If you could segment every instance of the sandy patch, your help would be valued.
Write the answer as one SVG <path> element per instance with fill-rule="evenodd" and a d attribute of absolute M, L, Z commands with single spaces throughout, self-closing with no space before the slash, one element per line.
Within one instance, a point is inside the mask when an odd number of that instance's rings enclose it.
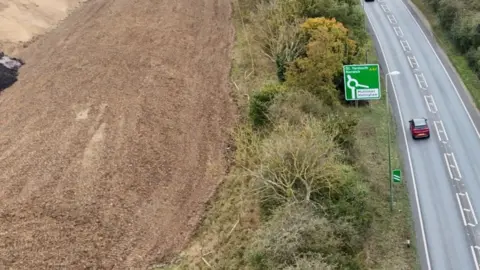
<path fill-rule="evenodd" d="M 24 42 L 28 41 L 33 37 L 44 33 L 53 27 L 67 16 L 70 11 L 86 0 L 0 0 L 0 42 L 8 41 L 13 42 Z"/>

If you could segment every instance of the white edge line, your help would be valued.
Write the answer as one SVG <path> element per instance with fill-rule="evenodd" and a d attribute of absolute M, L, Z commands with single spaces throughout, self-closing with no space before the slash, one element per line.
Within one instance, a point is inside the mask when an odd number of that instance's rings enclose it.
<path fill-rule="evenodd" d="M 413 167 L 406 133 L 405 128 L 402 128 L 404 140 L 406 145 L 407 154 L 409 165 L 411 172 L 412 181 L 414 189 L 415 199 L 418 213 L 420 217 L 419 219 L 420 223 L 422 237 L 426 260 L 428 270 L 431 270 L 431 265 L 429 251 L 427 246 L 427 242 L 425 232 L 425 228 L 424 228 L 422 211 L 421 211 L 419 199 Z M 369 22 L 373 32 L 378 42 L 380 50 L 384 59 L 388 72 L 390 72 L 387 59 L 380 41 L 378 39 L 377 33 L 373 24 L 367 12 L 365 10 L 365 14 Z M 391 79 L 391 83 L 399 114 L 400 119 L 403 126 L 403 118 L 398 98 L 396 91 L 395 86 Z"/>
<path fill-rule="evenodd" d="M 467 224 L 465 216 L 463 211 L 462 206 L 458 193 L 456 193 L 456 197 L 457 199 L 458 205 L 462 218 L 464 225 L 465 226 L 467 226 Z"/>
<path fill-rule="evenodd" d="M 445 67 L 443 63 L 437 54 L 431 43 L 416 19 L 406 5 L 402 0 L 402 4 L 403 4 L 415 23 L 418 27 L 426 40 L 443 69 L 449 80 L 455 91 L 457 96 L 462 104 L 463 107 L 470 121 L 476 132 L 478 138 L 480 138 L 480 134 L 469 112 L 457 89 Z"/>
<path fill-rule="evenodd" d="M 460 178 L 462 178 L 462 176 L 456 160 L 454 153 L 453 152 L 451 153 L 453 161 L 455 165 L 455 167 L 458 173 Z"/>
<path fill-rule="evenodd" d="M 469 246 L 471 247 L 472 258 L 473 257 L 475 264 L 476 270 L 480 270 L 479 265 L 476 254 L 475 253 L 474 247 L 473 246 Z"/>
<path fill-rule="evenodd" d="M 437 132 L 437 135 L 440 142 L 442 141 L 441 138 L 439 129 L 437 125 L 437 121 L 434 121 L 434 125 Z"/>
<path fill-rule="evenodd" d="M 468 192 L 465 192 L 469 206 L 470 209 L 474 219 L 476 225 L 477 224 L 478 224 L 477 218 L 476 217 L 475 212 L 472 206 L 471 202 L 469 198 Z"/>
<path fill-rule="evenodd" d="M 448 171 L 451 179 L 453 179 L 453 175 L 450 167 L 450 163 L 448 161 L 447 154 L 444 153 L 444 156 Z"/>

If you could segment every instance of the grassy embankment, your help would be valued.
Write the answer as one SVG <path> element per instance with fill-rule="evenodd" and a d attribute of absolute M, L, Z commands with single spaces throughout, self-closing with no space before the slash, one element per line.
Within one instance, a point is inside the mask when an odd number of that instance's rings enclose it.
<path fill-rule="evenodd" d="M 465 85 L 469 91 L 477 107 L 480 108 L 480 81 L 479 77 L 480 71 L 480 51 L 477 49 L 480 45 L 480 40 L 477 36 L 476 31 L 479 21 L 478 14 L 480 11 L 480 1 L 465 1 L 461 0 L 453 1 L 425 0 L 411 0 L 424 15 L 430 25 L 437 42 L 443 49 Z"/>
<path fill-rule="evenodd" d="M 369 50 L 369 62 L 377 63 L 371 41 L 363 30 L 364 21 L 361 8 L 346 5 L 342 0 L 297 1 L 293 7 L 291 1 L 276 0 L 259 7 L 256 0 L 239 0 L 235 5 L 234 21 L 237 31 L 232 72 L 232 79 L 238 103 L 242 113 L 242 121 L 236 132 L 235 164 L 212 201 L 207 214 L 191 244 L 173 263 L 162 269 L 413 269 L 417 264 L 414 248 L 406 248 L 405 239 L 413 239 L 410 211 L 405 184 L 395 185 L 395 210 L 391 214 L 388 201 L 387 114 L 384 99 L 357 108 L 343 104 L 339 95 L 342 62 L 359 63 L 365 58 L 365 50 Z M 348 38 L 342 25 L 334 21 L 321 19 L 310 20 L 300 28 L 308 17 L 334 17 L 351 29 Z M 393 168 L 400 167 L 396 143 L 392 140 Z M 311 3 L 309 8 L 301 5 L 307 2 Z"/>

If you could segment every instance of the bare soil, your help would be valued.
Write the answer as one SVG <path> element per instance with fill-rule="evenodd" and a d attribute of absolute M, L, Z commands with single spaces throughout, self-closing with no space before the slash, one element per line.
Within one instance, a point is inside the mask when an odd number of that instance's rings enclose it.
<path fill-rule="evenodd" d="M 137 0 L 101 0 L 88 2 L 70 15 L 61 25 L 31 44 L 18 55 L 27 62 L 20 72 L 19 80 L 14 86 L 3 91 L 0 98 L 0 269 L 142 269 L 169 257 L 183 248 L 202 217 L 205 203 L 211 196 L 225 171 L 226 163 L 224 158 L 228 129 L 233 125 L 235 112 L 228 81 L 233 33 L 230 2 L 223 0 Z"/>

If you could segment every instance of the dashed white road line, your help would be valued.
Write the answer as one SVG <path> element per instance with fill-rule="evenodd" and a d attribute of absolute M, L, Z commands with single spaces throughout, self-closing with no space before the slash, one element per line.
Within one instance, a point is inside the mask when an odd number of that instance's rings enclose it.
<path fill-rule="evenodd" d="M 382 4 L 380 5 L 383 10 L 383 11 L 387 13 L 388 12 L 390 12 L 390 10 L 386 4 Z"/>
<path fill-rule="evenodd" d="M 455 168 L 457 172 L 459 177 L 462 178 L 462 176 L 457 163 L 454 153 L 451 153 L 451 156 L 454 163 L 454 168 Z"/>
<path fill-rule="evenodd" d="M 474 246 L 471 246 L 471 251 L 474 261 L 476 269 L 476 270 L 480 270 L 480 267 L 478 262 L 477 255 L 476 255 Z"/>
<path fill-rule="evenodd" d="M 467 226 L 467 224 L 464 212 L 462 209 L 462 205 L 459 195 L 459 193 L 456 193 L 456 197 L 457 199 L 458 205 L 462 218 L 464 225 L 465 226 Z"/>
<path fill-rule="evenodd" d="M 452 179 L 454 178 L 453 175 L 450 165 L 449 161 L 448 160 L 447 155 L 448 154 L 444 153 L 444 157 L 447 167 L 451 180 Z"/>
<path fill-rule="evenodd" d="M 407 40 L 400 40 L 400 41 L 402 48 L 405 52 L 409 52 L 411 49 L 411 48 Z"/>
<path fill-rule="evenodd" d="M 478 221 L 476 217 L 475 212 L 472 206 L 471 202 L 469 198 L 468 192 L 465 192 L 465 195 L 467 199 L 467 201 L 469 205 L 469 209 L 471 210 L 471 214 L 473 217 L 475 224 L 476 226 L 478 223 Z"/>
<path fill-rule="evenodd" d="M 436 104 L 432 95 L 425 95 L 424 98 L 427 105 L 428 109 L 431 113 L 436 113 L 438 110 Z"/>
<path fill-rule="evenodd" d="M 440 142 L 444 142 L 448 141 L 448 136 L 445 129 L 443 122 L 444 121 L 439 120 L 438 121 L 434 121 L 434 125 L 437 132 L 438 137 Z M 442 136 L 443 137 L 445 138 L 443 140 Z M 443 136 L 442 135 L 443 133 Z"/>
<path fill-rule="evenodd" d="M 415 56 L 408 56 L 407 54 L 407 58 L 411 68 L 414 69 L 418 69 L 419 67 L 418 61 L 417 61 Z"/>
<path fill-rule="evenodd" d="M 401 38 L 405 35 L 404 34 L 401 28 L 402 27 L 397 26 L 393 27 L 394 30 L 396 35 Z"/>
<path fill-rule="evenodd" d="M 419 86 L 419 87 L 424 89 L 428 88 L 428 85 L 424 76 L 423 73 L 416 73 L 414 74 L 416 79 Z"/>
<path fill-rule="evenodd" d="M 462 178 L 457 162 L 455 158 L 454 153 L 444 153 L 444 156 L 448 171 L 451 179 L 457 178 Z M 453 170 L 451 169 L 455 169 L 456 174 L 454 176 Z M 458 177 L 457 176 L 458 173 Z"/>
<path fill-rule="evenodd" d="M 393 24 L 397 24 L 397 21 L 394 15 L 390 14 L 388 15 L 387 16 L 387 17 L 390 23 Z"/>

